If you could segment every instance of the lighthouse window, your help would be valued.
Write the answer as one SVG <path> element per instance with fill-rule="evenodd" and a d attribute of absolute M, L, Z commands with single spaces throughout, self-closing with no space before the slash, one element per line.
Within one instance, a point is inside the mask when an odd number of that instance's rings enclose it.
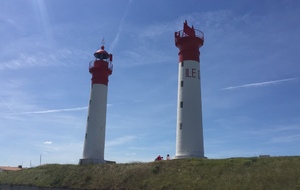
<path fill-rule="evenodd" d="M 85 135 L 85 140 L 87 137 L 87 132 Z"/>
<path fill-rule="evenodd" d="M 181 87 L 183 87 L 183 81 L 181 81 Z"/>
<path fill-rule="evenodd" d="M 182 129 L 183 125 L 184 124 L 180 123 L 180 131 Z"/>
<path fill-rule="evenodd" d="M 183 108 L 183 101 L 181 101 L 180 104 L 180 108 Z"/>
<path fill-rule="evenodd" d="M 181 62 L 181 67 L 185 66 L 184 65 L 184 61 Z"/>

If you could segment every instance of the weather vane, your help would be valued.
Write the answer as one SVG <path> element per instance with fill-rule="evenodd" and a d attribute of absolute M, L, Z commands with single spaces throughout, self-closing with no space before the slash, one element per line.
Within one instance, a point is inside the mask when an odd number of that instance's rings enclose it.
<path fill-rule="evenodd" d="M 102 46 L 106 45 L 105 44 L 105 39 L 103 38 L 101 42 Z"/>

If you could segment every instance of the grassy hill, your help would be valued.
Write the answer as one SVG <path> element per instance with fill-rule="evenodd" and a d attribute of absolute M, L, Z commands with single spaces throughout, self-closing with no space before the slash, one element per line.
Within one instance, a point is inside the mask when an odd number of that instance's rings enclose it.
<path fill-rule="evenodd" d="M 83 189 L 149 189 L 153 190 L 158 189 L 181 189 L 226 190 L 260 189 L 273 190 L 296 189 L 300 190 L 300 157 L 294 156 L 295 157 L 245 158 L 213 159 L 186 159 L 166 161 L 160 161 L 148 163 L 110 164 L 90 165 L 85 166 L 73 165 L 65 165 L 53 164 L 45 165 L 34 168 L 24 169 L 20 171 L 0 173 L 0 184 L 6 184 L 23 185 L 43 187 L 53 187 Z"/>

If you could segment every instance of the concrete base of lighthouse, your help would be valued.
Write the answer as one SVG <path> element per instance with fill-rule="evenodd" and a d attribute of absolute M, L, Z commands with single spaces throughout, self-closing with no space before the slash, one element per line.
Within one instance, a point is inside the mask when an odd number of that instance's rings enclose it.
<path fill-rule="evenodd" d="M 88 158 L 90 159 L 80 159 L 79 161 L 79 165 L 83 165 L 98 164 L 107 164 L 105 163 L 109 164 L 113 164 L 117 162 L 115 161 L 111 161 L 99 159 L 94 159 Z"/>
<path fill-rule="evenodd" d="M 192 158 L 207 158 L 207 157 L 199 155 L 177 155 L 173 157 L 173 159 L 177 159 Z"/>
<path fill-rule="evenodd" d="M 89 158 L 87 159 L 80 159 L 79 161 L 79 165 L 83 165 L 96 164 L 101 164 L 106 163 L 106 161 L 101 159 L 93 159 Z"/>

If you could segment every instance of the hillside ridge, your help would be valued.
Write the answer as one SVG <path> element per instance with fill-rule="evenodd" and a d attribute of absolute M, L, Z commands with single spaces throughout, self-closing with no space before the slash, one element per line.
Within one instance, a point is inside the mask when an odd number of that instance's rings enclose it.
<path fill-rule="evenodd" d="M 0 185 L 29 186 L 48 188 L 93 189 L 105 190 L 120 189 L 124 190 L 133 189 L 206 189 L 222 190 L 227 189 L 233 190 L 236 189 L 270 189 L 274 190 L 293 189 L 300 189 L 300 156 L 290 156 L 288 157 L 278 157 L 260 158 L 256 157 L 244 158 L 212 159 L 192 159 L 168 160 L 145 163 L 139 162 L 120 164 L 104 164 L 80 166 L 81 165 L 71 165 L 49 164 L 33 168 L 24 169 L 20 171 L 4 172 L 0 173 Z"/>

